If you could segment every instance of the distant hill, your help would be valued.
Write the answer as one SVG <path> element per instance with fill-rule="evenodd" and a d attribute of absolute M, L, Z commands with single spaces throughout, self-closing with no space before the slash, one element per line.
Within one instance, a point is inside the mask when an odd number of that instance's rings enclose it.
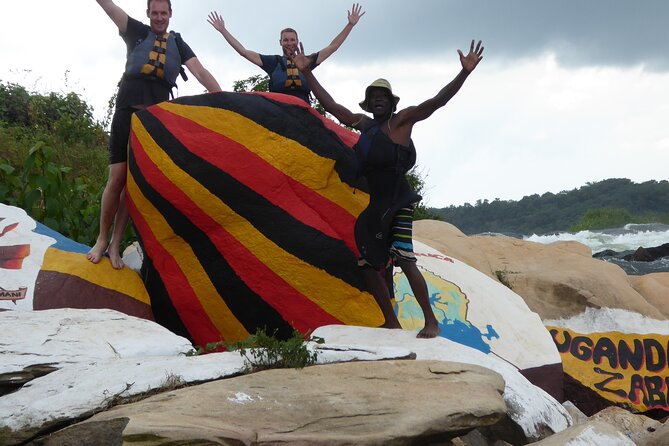
<path fill-rule="evenodd" d="M 616 178 L 592 183 L 570 191 L 563 191 L 557 194 L 549 193 L 527 196 L 518 201 L 489 200 L 479 200 L 475 205 L 453 206 L 446 208 L 429 208 L 431 213 L 452 224 L 468 235 L 487 232 L 526 235 L 575 230 L 590 228 L 594 229 L 629 223 L 660 222 L 669 222 L 669 180 L 649 181 L 642 183 L 635 183 L 628 179 Z"/>

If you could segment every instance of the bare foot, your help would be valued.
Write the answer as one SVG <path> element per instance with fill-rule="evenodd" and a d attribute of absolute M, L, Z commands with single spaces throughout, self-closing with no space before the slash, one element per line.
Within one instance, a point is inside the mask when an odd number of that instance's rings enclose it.
<path fill-rule="evenodd" d="M 108 245 L 108 242 L 104 240 L 98 239 L 95 245 L 91 248 L 87 254 L 87 259 L 95 264 L 99 263 L 104 255 Z"/>
<path fill-rule="evenodd" d="M 109 247 L 107 252 L 112 266 L 116 269 L 122 269 L 125 265 L 123 261 L 121 256 L 119 247 L 112 243 Z"/>
<path fill-rule="evenodd" d="M 418 333 L 417 338 L 424 338 L 422 339 L 434 338 L 438 336 L 440 332 L 440 330 L 438 324 L 431 324 L 426 323 L 425 327 Z"/>

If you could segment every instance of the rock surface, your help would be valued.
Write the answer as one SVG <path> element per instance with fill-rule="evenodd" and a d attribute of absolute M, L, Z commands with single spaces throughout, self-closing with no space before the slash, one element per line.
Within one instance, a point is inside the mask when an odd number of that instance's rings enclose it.
<path fill-rule="evenodd" d="M 186 341 L 152 322 L 126 316 L 111 310 L 63 310 L 36 312 L 0 312 L 0 325 L 10 328 L 2 343 L 9 346 L 18 338 L 16 327 L 26 326 L 14 347 L 2 352 L 2 364 L 11 364 L 0 377 L 12 376 L 41 364 L 50 364 L 51 368 L 14 391 L 0 397 L 0 444 L 20 444 L 91 416 L 122 402 L 189 385 L 200 384 L 183 390 L 197 389 L 208 381 L 219 380 L 205 385 L 234 390 L 238 379 L 246 383 L 247 377 L 234 378 L 247 366 L 238 352 L 214 353 L 202 356 L 186 357 L 183 353 L 191 348 Z M 274 372 L 286 377 L 297 389 L 287 385 L 267 386 L 264 402 L 273 404 L 274 398 L 294 401 L 291 395 L 304 392 L 322 395 L 326 387 L 317 380 L 331 381 L 343 388 L 336 392 L 350 391 L 332 400 L 322 408 L 314 406 L 308 412 L 315 414 L 337 409 L 337 401 L 345 408 L 348 401 L 375 400 L 387 405 L 373 409 L 363 419 L 379 417 L 388 409 L 397 418 L 397 409 L 409 403 L 450 407 L 451 402 L 464 398 L 478 405 L 473 412 L 463 411 L 467 403 L 459 403 L 454 424 L 441 426 L 437 433 L 428 428 L 421 434 L 415 433 L 435 422 L 435 413 L 412 409 L 413 430 L 405 432 L 404 441 L 412 442 L 406 434 L 443 438 L 460 434 L 469 429 L 486 427 L 497 436 L 516 442 L 542 438 L 570 426 L 570 417 L 558 402 L 528 381 L 515 369 L 496 357 L 445 339 L 420 340 L 411 331 L 335 326 L 314 334 L 325 338 L 325 343 L 309 346 L 317 353 L 319 365 L 353 360 L 365 378 L 341 378 L 339 373 L 326 379 L 310 368 L 301 370 L 269 371 L 263 375 L 269 384 Z M 408 364 L 418 364 L 414 358 L 435 361 L 431 380 L 405 379 L 411 382 L 400 385 L 389 378 L 373 378 L 387 376 L 391 367 L 400 369 Z M 119 418 L 111 424 L 86 424 L 81 431 L 88 435 L 106 435 L 106 439 L 118 438 L 119 432 L 133 425 Z M 430 387 L 432 382 L 446 376 L 459 379 L 458 384 L 443 393 Z M 215 413 L 220 401 L 215 399 L 210 403 L 179 406 L 183 415 L 192 409 Z M 383 362 L 355 362 L 396 358 L 410 359 L 391 366 Z M 300 376 L 303 371 L 306 377 L 315 372 L 314 383 L 308 390 Z M 494 394 L 493 402 L 482 403 L 477 400 L 479 394 Z M 54 435 L 51 444 L 63 444 L 65 438 Z M 465 428 L 458 420 L 470 419 L 473 425 Z M 478 410 L 485 407 L 495 407 L 490 414 Z M 442 373 L 455 367 L 463 373 Z M 218 425 L 222 421 L 212 418 L 206 422 Z M 247 395 L 254 395 L 248 385 L 243 392 Z M 171 398 L 160 395 L 153 397 L 160 401 Z M 295 406 L 303 407 L 307 403 L 295 400 Z M 360 387 L 353 388 L 351 382 L 360 381 Z M 419 381 L 429 388 L 420 390 Z"/>
<path fill-rule="evenodd" d="M 345 363 L 310 367 L 300 370 L 272 370 L 163 393 L 134 404 L 119 406 L 72 428 L 77 429 L 91 422 L 129 420 L 123 431 L 123 438 L 141 438 L 149 435 L 159 440 L 152 444 L 185 441 L 212 444 L 303 444 L 342 445 L 415 444 L 446 440 L 475 427 L 494 424 L 504 417 L 506 409 L 501 396 L 505 384 L 500 376 L 482 367 L 435 361 L 386 361 Z"/>
<path fill-rule="evenodd" d="M 56 309 L 41 311 L 20 312 L 9 311 L 0 313 L 0 343 L 3 347 L 0 364 L 0 373 L 16 372 L 37 364 L 46 363 L 58 369 L 71 364 L 90 363 L 104 360 L 159 356 L 172 356 L 192 350 L 192 345 L 184 338 L 175 335 L 159 325 L 148 320 L 132 317 L 113 310 Z"/>
<path fill-rule="evenodd" d="M 641 442 L 648 437 L 650 433 L 657 431 L 663 425 L 658 421 L 643 415 L 635 415 L 624 409 L 614 406 L 612 406 L 604 409 L 591 417 L 590 420 L 595 421 L 603 421 L 614 426 L 622 433 L 636 444 Z"/>
<path fill-rule="evenodd" d="M 648 302 L 660 311 L 665 318 L 669 319 L 669 272 L 660 272 L 637 276 L 629 276 L 629 280 L 633 288 L 640 294 L 645 297 Z"/>
<path fill-rule="evenodd" d="M 653 247 L 639 247 L 631 254 L 622 257 L 626 260 L 641 261 L 645 262 L 649 262 L 665 257 L 669 257 L 669 243 L 666 243 L 659 246 Z"/>
<path fill-rule="evenodd" d="M 462 236 L 448 223 L 431 220 L 415 221 L 414 230 L 415 238 L 440 250 L 446 255 L 451 255 L 504 282 L 524 299 L 531 310 L 537 313 L 544 319 L 564 318 L 582 313 L 587 308 L 617 308 L 635 312 L 661 320 L 666 317 L 660 309 L 652 304 L 630 285 L 629 279 L 622 269 L 613 264 L 592 258 L 588 248 L 575 242 L 545 245 L 504 236 Z"/>
<path fill-rule="evenodd" d="M 464 362 L 483 366 L 502 375 L 505 381 L 504 399 L 509 417 L 516 428 L 522 431 L 524 437 L 535 441 L 566 428 L 572 423 L 570 415 L 557 401 L 540 388 L 530 385 L 526 378 L 520 374 L 518 370 L 505 361 L 443 338 L 436 338 L 428 341 L 416 339 L 411 332 L 395 330 L 376 329 L 361 327 L 327 326 L 316 330 L 313 335 L 325 338 L 325 342 L 353 346 L 360 348 L 377 348 L 389 344 L 410 349 L 415 353 L 418 360 L 436 360 Z"/>
<path fill-rule="evenodd" d="M 1 324 L 9 329 L 2 343 L 9 346 L 18 337 L 16 327 L 26 326 L 14 348 L 3 351 L 1 364 L 9 364 L 2 377 L 43 366 L 45 375 L 33 379 L 18 390 L 0 397 L 0 444 L 18 444 L 35 439 L 32 443 L 47 445 L 86 444 L 115 445 L 127 440 L 135 444 L 165 444 L 171 441 L 205 444 L 232 444 L 209 436 L 213 430 L 248 444 L 261 438 L 291 437 L 290 444 L 393 444 L 514 445 L 542 439 L 560 445 L 571 439 L 585 445 L 627 444 L 630 437 L 650 446 L 666 445 L 667 428 L 648 418 L 612 410 L 602 412 L 577 429 L 568 429 L 572 422 L 567 411 L 520 375 L 492 356 L 445 339 L 417 340 L 412 332 L 344 326 L 322 327 L 316 335 L 325 337 L 325 344 L 311 346 L 318 351 L 320 365 L 301 370 L 273 370 L 235 378 L 245 365 L 238 353 L 218 353 L 187 358 L 181 353 L 191 345 L 152 322 L 129 317 L 110 310 L 51 310 L 40 312 L 0 312 Z M 267 413 L 283 405 L 289 410 L 275 418 L 276 425 L 267 424 Z M 337 362 L 414 357 L 420 361 Z M 590 425 L 599 418 L 615 423 L 618 430 Z M 147 399 L 105 410 L 123 401 L 140 398 L 159 391 L 163 392 Z M 355 415 L 343 418 L 325 416 L 348 411 Z M 241 416 L 255 410 L 266 416 Z M 298 438 L 302 426 L 311 433 Z M 368 437 L 362 433 L 382 425 Z M 235 407 L 234 411 L 221 412 L 227 406 Z M 81 420 L 69 429 L 58 429 Z M 389 434 L 385 426 L 396 426 Z M 318 427 L 330 432 L 322 436 Z M 451 442 L 445 439 L 460 435 Z"/>
<path fill-rule="evenodd" d="M 588 418 L 576 408 L 567 408 L 528 381 L 509 360 L 447 339 L 418 340 L 412 331 L 333 325 L 321 327 L 313 334 L 325 338 L 325 344 L 308 346 L 317 353 L 319 366 L 299 370 L 274 370 L 238 377 L 247 364 L 238 353 L 218 353 L 187 358 L 192 343 L 154 323 L 109 310 L 63 310 L 0 312 L 0 444 L 83 444 L 96 438 L 98 444 L 163 444 L 170 441 L 225 445 L 221 437 L 245 444 L 289 438 L 290 444 L 351 444 L 455 444 L 468 446 L 536 443 L 541 444 L 625 445 L 635 443 L 648 446 L 669 445 L 667 425 L 619 408 L 608 408 Z M 592 258 L 586 246 L 573 242 L 542 245 L 506 237 L 466 236 L 445 222 L 417 222 L 417 239 L 427 233 L 426 243 L 508 285 L 542 318 L 541 324 L 567 327 L 578 333 L 615 333 L 622 340 L 629 334 L 648 337 L 669 334 L 669 323 L 666 319 L 669 273 L 632 277 L 618 271 L 616 266 Z M 543 346 L 517 351 L 519 364 L 532 355 L 547 354 Z"/>
<path fill-rule="evenodd" d="M 149 321 L 128 316 L 112 310 L 87 310 L 62 309 L 30 312 L 0 312 L 0 345 L 6 346 L 0 355 L 0 380 L 10 392 L 0 398 L 0 444 L 11 444 L 8 439 L 18 442 L 112 406 L 127 398 L 136 397 L 166 388 L 223 378 L 241 373 L 246 367 L 245 361 L 238 353 L 214 353 L 202 356 L 184 356 L 193 349 L 188 341 Z M 332 345 L 332 349 L 323 347 L 319 351 L 320 362 L 350 361 L 395 358 L 416 358 L 409 350 L 393 347 L 360 350 Z"/>
<path fill-rule="evenodd" d="M 642 438 L 638 443 L 638 446 L 664 446 L 669 445 L 669 421 L 665 421 L 665 423 L 654 432 L 650 433 Z"/>
<path fill-rule="evenodd" d="M 582 424 L 576 425 L 548 438 L 533 444 L 537 446 L 563 446 L 567 445 L 590 446 L 635 446 L 634 442 L 617 430 L 611 424 L 601 421 L 589 421 Z"/>

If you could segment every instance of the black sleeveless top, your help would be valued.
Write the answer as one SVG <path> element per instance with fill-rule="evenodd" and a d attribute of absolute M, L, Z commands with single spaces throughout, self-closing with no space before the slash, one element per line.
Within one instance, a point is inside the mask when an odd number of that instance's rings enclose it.
<path fill-rule="evenodd" d="M 359 141 L 354 148 L 358 159 L 358 173 L 365 177 L 370 195 L 369 205 L 359 216 L 355 226 L 355 238 L 361 257 L 378 269 L 386 266 L 389 256 L 391 224 L 394 216 L 399 209 L 420 201 L 422 197 L 413 190 L 406 179 L 406 173 L 415 165 L 416 151 L 412 140 L 408 147 L 395 143 L 380 130 L 381 123 L 375 121 L 369 126 L 362 130 Z"/>

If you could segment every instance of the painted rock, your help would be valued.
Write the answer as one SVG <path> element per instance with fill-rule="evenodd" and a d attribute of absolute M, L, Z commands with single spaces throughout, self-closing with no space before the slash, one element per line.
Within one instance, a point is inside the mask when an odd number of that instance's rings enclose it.
<path fill-rule="evenodd" d="M 294 329 L 304 333 L 326 325 L 340 324 L 373 327 L 383 324 L 381 312 L 364 285 L 357 264 L 358 253 L 354 239 L 354 222 L 370 201 L 363 185 L 355 181 L 353 147 L 358 135 L 324 118 L 299 100 L 280 94 L 219 93 L 181 98 L 149 107 L 133 117 L 128 184 L 129 209 L 145 254 L 142 272 L 157 321 L 200 346 L 220 340 L 237 341 L 264 327 L 280 336 L 289 336 Z M 418 264 L 428 284 L 433 309 L 438 318 L 443 336 L 489 354 L 500 356 L 553 395 L 560 398 L 562 370 L 557 349 L 541 321 L 515 293 L 480 272 L 425 245 L 417 243 Z M 394 275 L 395 307 L 404 329 L 419 330 L 423 324 L 422 314 L 402 274 L 397 270 Z"/>
<path fill-rule="evenodd" d="M 20 208 L 0 204 L 0 310 L 39 310 L 59 308 L 107 308 L 117 310 L 129 315 L 153 320 L 149 297 L 139 275 L 128 268 L 116 270 L 106 258 L 96 265 L 89 262 L 86 257 L 89 247 L 75 242 L 32 219 Z"/>

